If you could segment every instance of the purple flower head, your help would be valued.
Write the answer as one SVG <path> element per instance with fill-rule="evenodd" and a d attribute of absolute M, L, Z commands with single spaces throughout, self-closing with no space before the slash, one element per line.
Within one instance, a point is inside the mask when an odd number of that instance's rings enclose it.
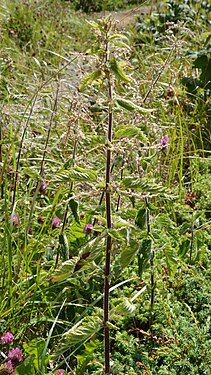
<path fill-rule="evenodd" d="M 47 183 L 45 179 L 43 179 L 43 180 L 40 187 L 40 193 L 42 193 L 44 195 L 48 194 L 47 193 Z"/>
<path fill-rule="evenodd" d="M 93 225 L 89 223 L 87 224 L 83 227 L 83 232 L 87 234 L 89 234 L 94 233 L 93 226 Z"/>
<path fill-rule="evenodd" d="M 57 217 L 56 217 L 52 219 L 52 221 L 51 225 L 52 229 L 58 228 L 59 227 L 61 223 L 61 219 Z"/>
<path fill-rule="evenodd" d="M 12 333 L 8 332 L 6 332 L 1 338 L 1 343 L 4 344 L 8 344 L 12 343 L 12 342 L 14 339 L 14 337 Z"/>
<path fill-rule="evenodd" d="M 160 141 L 160 146 L 167 151 L 169 144 L 169 137 L 167 136 L 163 136 Z"/>
<path fill-rule="evenodd" d="M 11 221 L 14 226 L 19 226 L 20 222 L 19 216 L 15 213 L 12 217 Z"/>
<path fill-rule="evenodd" d="M 0 366 L 0 374 L 7 375 L 14 375 L 14 368 L 12 363 L 9 359 L 9 361 L 5 363 Z"/>
<path fill-rule="evenodd" d="M 9 349 L 8 355 L 8 359 L 11 360 L 12 364 L 16 367 L 19 363 L 23 361 L 23 357 L 22 352 L 18 347 L 14 348 L 13 347 L 10 351 Z"/>
<path fill-rule="evenodd" d="M 56 375 L 64 375 L 64 374 L 63 370 L 59 369 L 55 374 Z"/>

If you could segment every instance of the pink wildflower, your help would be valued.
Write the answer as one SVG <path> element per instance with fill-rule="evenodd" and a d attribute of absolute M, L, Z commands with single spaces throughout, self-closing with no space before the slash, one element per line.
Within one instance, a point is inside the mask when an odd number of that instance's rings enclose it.
<path fill-rule="evenodd" d="M 167 136 L 163 136 L 160 141 L 160 146 L 167 151 L 169 144 L 169 137 Z"/>
<path fill-rule="evenodd" d="M 14 368 L 11 361 L 9 361 L 5 363 L 0 366 L 0 374 L 7 375 L 14 375 Z"/>
<path fill-rule="evenodd" d="M 16 366 L 18 363 L 23 361 L 23 357 L 22 352 L 18 347 L 14 348 L 13 347 L 10 351 L 9 349 L 8 355 L 8 359 L 11 360 L 12 364 Z"/>
<path fill-rule="evenodd" d="M 56 217 L 52 219 L 52 221 L 51 225 L 52 229 L 58 228 L 59 227 L 61 223 L 61 219 L 57 217 Z"/>
<path fill-rule="evenodd" d="M 57 375 L 64 375 L 64 372 L 60 369 L 54 374 Z"/>
<path fill-rule="evenodd" d="M 14 226 L 19 226 L 20 222 L 19 216 L 15 213 L 12 217 L 11 221 Z"/>
<path fill-rule="evenodd" d="M 12 333 L 8 332 L 6 332 L 1 338 L 1 343 L 4 344 L 8 344 L 12 343 L 12 342 L 14 339 L 14 337 Z"/>
<path fill-rule="evenodd" d="M 89 234 L 94 233 L 93 226 L 93 225 L 89 223 L 85 225 L 83 229 L 83 232 L 87 234 Z"/>

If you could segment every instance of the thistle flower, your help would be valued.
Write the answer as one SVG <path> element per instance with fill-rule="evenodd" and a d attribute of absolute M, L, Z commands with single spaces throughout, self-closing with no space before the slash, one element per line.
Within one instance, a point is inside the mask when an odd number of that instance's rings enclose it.
<path fill-rule="evenodd" d="M 93 225 L 89 223 L 87 224 L 83 227 L 83 232 L 87 234 L 89 234 L 94 233 L 93 226 Z"/>
<path fill-rule="evenodd" d="M 12 333 L 8 332 L 7 332 L 2 336 L 1 337 L 1 343 L 4 344 L 8 344 L 12 343 L 12 342 L 14 339 L 14 337 Z"/>
<path fill-rule="evenodd" d="M 51 225 L 52 229 L 58 228 L 59 227 L 61 223 L 61 219 L 57 217 L 56 217 L 52 219 L 52 221 Z"/>
<path fill-rule="evenodd" d="M 15 367 L 21 362 L 23 361 L 23 357 L 22 352 L 18 347 L 14 348 L 11 348 L 13 349 L 9 350 L 8 354 L 8 358 Z"/>
<path fill-rule="evenodd" d="M 168 150 L 169 142 L 169 137 L 167 136 L 163 136 L 160 141 L 160 145 L 163 149 L 167 151 Z"/>

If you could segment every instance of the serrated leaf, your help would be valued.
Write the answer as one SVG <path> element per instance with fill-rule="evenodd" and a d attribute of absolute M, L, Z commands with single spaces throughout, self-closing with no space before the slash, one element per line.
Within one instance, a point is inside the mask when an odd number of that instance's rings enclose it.
<path fill-rule="evenodd" d="M 116 98 L 116 101 L 118 105 L 119 106 L 124 109 L 125 109 L 130 112 L 132 112 L 136 111 L 142 113 L 150 113 L 156 110 L 154 109 L 150 109 L 139 106 L 132 102 L 132 101 L 121 98 Z"/>
<path fill-rule="evenodd" d="M 146 207 L 142 207 L 144 208 L 140 208 L 137 214 L 135 221 L 136 225 L 141 229 L 144 229 L 146 225 Z"/>
<path fill-rule="evenodd" d="M 122 302 L 113 309 L 111 311 L 111 316 L 114 312 L 115 314 L 126 315 L 133 315 L 134 311 L 135 313 L 136 306 L 130 302 L 128 298 L 124 298 L 123 302 Z"/>
<path fill-rule="evenodd" d="M 82 319 L 77 323 L 69 330 L 64 334 L 62 335 L 61 339 L 57 345 L 55 349 L 55 351 L 52 356 L 55 359 L 62 355 L 65 351 L 70 349 L 73 345 L 74 347 L 83 343 L 90 338 L 101 329 L 102 325 L 102 319 L 97 315 L 94 316 L 86 317 Z"/>
<path fill-rule="evenodd" d="M 144 238 L 140 246 L 138 256 L 138 263 L 139 277 L 142 277 L 142 275 L 144 271 L 148 266 L 151 255 L 152 240 L 149 238 Z"/>
<path fill-rule="evenodd" d="M 162 193 L 166 191 L 166 188 L 159 184 L 157 184 L 153 181 L 149 181 L 148 179 L 142 179 L 135 177 L 127 177 L 122 180 L 122 183 L 125 187 L 126 188 L 134 189 L 153 194 L 158 194 Z"/>
<path fill-rule="evenodd" d="M 124 39 L 128 41 L 129 41 L 126 35 L 116 33 L 111 35 L 110 35 L 108 39 L 110 40 L 117 39 Z"/>
<path fill-rule="evenodd" d="M 88 182 L 88 181 L 92 182 L 96 181 L 97 176 L 96 171 L 87 169 L 85 169 L 78 167 L 74 167 L 76 168 L 71 168 L 67 170 L 61 170 L 57 172 L 57 174 L 51 179 L 55 182 L 73 182 L 80 181 L 80 182 L 84 181 Z"/>
<path fill-rule="evenodd" d="M 112 72 L 113 72 L 117 79 L 127 82 L 132 82 L 132 80 L 125 74 L 120 66 L 116 60 L 117 59 L 111 59 L 109 62 L 109 66 Z"/>
<path fill-rule="evenodd" d="M 82 81 L 79 86 L 79 91 L 83 92 L 85 88 L 96 80 L 101 76 L 101 70 L 97 69 L 97 70 L 88 74 Z"/>
<path fill-rule="evenodd" d="M 117 138 L 117 139 L 126 137 L 127 138 L 136 138 L 144 142 L 147 142 L 147 138 L 145 134 L 142 131 L 142 130 L 134 126 L 119 126 L 115 132 L 115 138 Z"/>
<path fill-rule="evenodd" d="M 79 259 L 80 258 L 76 256 L 64 262 L 60 265 L 58 269 L 56 269 L 49 280 L 51 282 L 58 282 L 66 279 L 72 275 L 76 264 Z"/>
<path fill-rule="evenodd" d="M 122 267 L 122 268 L 126 267 L 132 262 L 136 255 L 138 251 L 139 247 L 139 245 L 137 241 L 133 240 L 130 241 L 130 246 L 126 247 L 121 253 L 120 259 L 120 263 Z"/>
<path fill-rule="evenodd" d="M 178 259 L 176 257 L 172 248 L 173 247 L 167 246 L 166 247 L 164 250 L 165 258 L 166 258 L 166 262 L 168 270 L 170 277 L 174 276 L 178 263 Z"/>
<path fill-rule="evenodd" d="M 69 201 L 69 205 L 71 210 L 76 222 L 79 223 L 80 223 L 80 221 L 78 213 L 78 208 L 79 204 L 78 203 L 75 199 L 72 199 Z"/>
<path fill-rule="evenodd" d="M 125 240 L 124 237 L 122 237 L 118 230 L 112 229 L 108 229 L 107 231 L 108 235 L 109 235 L 114 239 L 121 241 L 124 241 Z"/>
<path fill-rule="evenodd" d="M 62 253 L 64 260 L 69 259 L 69 246 L 67 237 L 65 233 L 63 233 L 59 235 L 59 244 L 60 244 L 62 248 L 60 252 Z"/>

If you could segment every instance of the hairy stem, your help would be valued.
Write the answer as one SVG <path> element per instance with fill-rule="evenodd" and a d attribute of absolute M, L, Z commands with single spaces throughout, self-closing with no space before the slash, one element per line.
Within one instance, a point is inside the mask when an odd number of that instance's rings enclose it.
<path fill-rule="evenodd" d="M 111 260 L 112 240 L 111 236 L 107 233 L 106 250 L 106 255 L 104 277 L 104 307 L 103 305 L 104 313 L 104 346 L 105 368 L 105 374 L 110 374 L 110 332 L 108 324 L 109 320 L 109 298 L 110 276 L 110 264 Z M 111 153 L 112 131 L 113 121 L 112 98 L 112 92 L 111 79 L 109 70 L 106 71 L 107 76 L 108 86 L 109 110 L 108 117 L 108 123 L 107 144 L 106 167 L 106 184 L 105 191 L 106 211 L 107 229 L 110 229 L 112 225 L 111 212 L 111 198 L 110 185 L 111 163 Z M 107 37 L 106 50 L 106 64 L 109 60 L 109 45 Z"/>

